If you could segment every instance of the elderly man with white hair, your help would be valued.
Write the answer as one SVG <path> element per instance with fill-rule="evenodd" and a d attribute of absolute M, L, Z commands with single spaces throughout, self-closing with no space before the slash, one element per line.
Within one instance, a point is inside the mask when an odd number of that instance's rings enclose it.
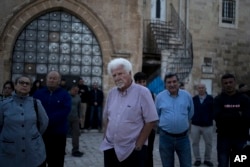
<path fill-rule="evenodd" d="M 200 141 L 200 137 L 202 136 L 205 142 L 205 152 L 204 163 L 208 166 L 213 166 L 213 164 L 211 161 L 212 146 L 213 126 L 213 98 L 212 96 L 207 94 L 205 84 L 201 83 L 197 85 L 197 89 L 198 93 L 197 95 L 193 97 L 194 109 L 194 115 L 192 119 L 191 135 L 192 141 L 193 153 L 195 158 L 195 162 L 194 165 L 196 166 L 200 166 L 201 164 L 201 158 L 199 145 Z"/>
<path fill-rule="evenodd" d="M 110 167 L 129 166 L 146 167 L 145 160 L 147 157 L 147 139 L 152 129 L 155 125 L 158 119 L 157 112 L 150 91 L 145 87 L 133 82 L 132 69 L 132 64 L 127 60 L 123 58 L 117 58 L 109 62 L 108 67 L 108 73 L 112 76 L 116 86 L 109 91 L 103 113 L 105 124 L 104 138 L 101 144 L 101 150 L 104 151 L 104 167 Z"/>

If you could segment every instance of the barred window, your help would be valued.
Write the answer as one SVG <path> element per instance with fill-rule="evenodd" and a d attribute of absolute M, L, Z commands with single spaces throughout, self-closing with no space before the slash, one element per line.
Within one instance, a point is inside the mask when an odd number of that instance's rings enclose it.
<path fill-rule="evenodd" d="M 235 16 L 236 4 L 235 0 L 223 0 L 222 9 L 222 22 L 224 23 L 235 24 Z"/>
<path fill-rule="evenodd" d="M 219 0 L 219 25 L 220 27 L 231 28 L 237 28 L 238 26 L 238 5 L 239 1 L 233 0 Z"/>

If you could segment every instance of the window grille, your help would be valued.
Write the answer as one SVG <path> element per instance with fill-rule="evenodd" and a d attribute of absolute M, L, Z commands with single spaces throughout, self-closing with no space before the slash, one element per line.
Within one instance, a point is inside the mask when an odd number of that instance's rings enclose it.
<path fill-rule="evenodd" d="M 236 14 L 236 4 L 235 0 L 223 0 L 222 5 L 222 23 L 235 24 Z"/>
<path fill-rule="evenodd" d="M 12 70 L 11 72 L 13 81 L 18 76 L 25 74 L 34 79 L 42 79 L 49 71 L 56 70 L 60 72 L 63 77 L 68 79 L 74 83 L 80 77 L 85 80 L 85 84 L 90 85 L 95 82 L 98 82 L 102 86 L 102 55 L 100 46 L 95 36 L 88 26 L 75 16 L 63 11 L 52 11 L 36 18 L 29 23 L 21 32 L 17 39 L 13 49 L 12 60 Z"/>

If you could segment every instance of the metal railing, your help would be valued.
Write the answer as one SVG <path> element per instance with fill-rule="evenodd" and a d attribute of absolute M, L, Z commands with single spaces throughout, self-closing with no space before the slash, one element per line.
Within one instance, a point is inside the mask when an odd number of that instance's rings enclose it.
<path fill-rule="evenodd" d="M 184 80 L 189 74 L 190 73 L 193 66 L 193 53 L 192 36 L 191 34 L 184 23 L 180 18 L 179 14 L 176 11 L 172 4 L 171 5 L 171 21 L 173 25 L 173 26 L 177 31 L 180 38 L 183 39 L 184 45 L 184 53 L 179 59 L 179 63 L 177 63 L 177 67 L 178 73 L 180 80 Z M 181 67 L 184 63 L 186 66 L 185 68 L 181 69 Z"/>
<path fill-rule="evenodd" d="M 187 77 L 191 71 L 193 64 L 193 53 L 192 38 L 191 34 L 171 3 L 171 20 L 168 22 L 157 20 L 144 20 L 144 41 L 143 52 L 147 54 L 154 54 L 161 57 L 161 50 L 169 50 L 172 54 L 167 58 L 171 62 L 167 67 L 166 71 L 173 72 L 177 73 L 181 81 Z M 159 76 L 159 70 L 151 75 L 149 81 L 158 76 Z M 174 39 L 180 42 L 178 42 L 173 44 L 170 42 Z"/>
<path fill-rule="evenodd" d="M 188 55 L 192 57 L 193 56 L 192 47 L 192 36 L 191 34 L 184 23 L 180 18 L 179 14 L 176 11 L 172 4 L 170 4 L 171 8 L 171 22 L 173 26 L 177 31 L 178 36 L 183 40 L 185 49 L 187 50 L 186 55 L 187 57 Z"/>
<path fill-rule="evenodd" d="M 162 49 L 166 49 L 168 44 L 168 37 L 169 31 L 168 29 L 169 23 L 164 21 L 158 20 L 144 20 L 144 32 L 143 51 L 144 53 L 155 54 L 160 54 Z"/>

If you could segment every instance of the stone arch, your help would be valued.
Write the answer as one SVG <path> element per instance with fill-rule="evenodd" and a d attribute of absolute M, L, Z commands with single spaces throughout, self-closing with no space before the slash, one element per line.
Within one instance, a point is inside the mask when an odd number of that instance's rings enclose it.
<path fill-rule="evenodd" d="M 87 7 L 82 3 L 74 1 L 66 0 L 39 0 L 26 6 L 25 6 L 12 17 L 11 17 L 2 33 L 0 40 L 0 56 L 2 59 L 2 63 L 0 66 L 1 71 L 0 76 L 2 75 L 2 82 L 10 78 L 11 70 L 11 64 L 12 50 L 15 43 L 17 37 L 22 29 L 32 20 L 41 14 L 49 11 L 58 9 L 62 9 L 76 16 L 81 20 L 86 23 L 96 36 L 97 39 L 100 45 L 103 57 L 103 79 L 105 83 L 108 77 L 105 77 L 106 73 L 105 74 L 107 64 L 109 60 L 110 55 L 112 55 L 113 51 L 113 45 L 109 33 L 100 19 L 96 16 L 92 10 Z"/>

